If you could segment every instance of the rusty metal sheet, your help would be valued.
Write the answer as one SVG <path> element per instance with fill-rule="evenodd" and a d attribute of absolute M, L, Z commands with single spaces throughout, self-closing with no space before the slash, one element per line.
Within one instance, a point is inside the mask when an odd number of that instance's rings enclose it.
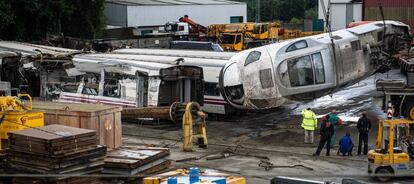
<path fill-rule="evenodd" d="M 110 150 L 105 158 L 105 163 L 104 170 L 106 173 L 119 174 L 135 174 L 147 170 L 161 170 L 158 168 L 164 168 L 169 166 L 169 161 L 167 164 L 165 157 L 169 156 L 169 149 L 161 148 L 155 148 L 133 147 L 121 147 L 120 149 Z"/>
<path fill-rule="evenodd" d="M 93 135 L 96 135 L 96 131 L 92 130 L 78 128 L 61 125 L 57 124 L 56 124 L 45 126 L 43 127 L 26 129 L 9 133 L 12 138 L 19 137 L 25 138 L 26 140 L 29 136 L 31 140 L 35 141 L 35 140 L 51 142 L 56 142 L 81 137 Z"/>
<path fill-rule="evenodd" d="M 105 155 L 106 147 L 101 146 L 97 146 L 99 147 L 91 148 L 88 150 L 84 150 L 81 152 L 75 152 L 68 155 L 60 156 L 49 157 L 41 156 L 36 154 L 19 152 L 13 151 L 8 151 L 9 156 L 8 157 L 8 161 L 14 163 L 31 164 L 31 167 L 46 167 L 50 169 L 56 169 L 65 168 L 76 165 L 86 163 L 93 159 L 97 158 L 101 158 L 102 160 Z"/>
<path fill-rule="evenodd" d="M 168 160 L 164 159 L 159 159 L 157 160 L 152 162 L 148 164 L 132 169 L 119 168 L 105 167 L 102 173 L 111 174 L 130 175 L 143 174 L 150 174 L 163 170 L 167 169 L 171 164 L 172 163 Z"/>

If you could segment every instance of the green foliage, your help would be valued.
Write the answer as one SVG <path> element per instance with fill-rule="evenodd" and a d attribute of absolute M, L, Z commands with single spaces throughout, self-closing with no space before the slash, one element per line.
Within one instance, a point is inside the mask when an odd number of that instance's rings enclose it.
<path fill-rule="evenodd" d="M 294 18 L 301 20 L 305 18 L 317 18 L 317 10 L 318 0 L 260 0 L 260 7 L 261 11 L 260 12 L 261 22 L 271 21 L 280 20 L 278 21 L 288 22 Z M 247 19 L 250 23 L 256 21 L 257 11 L 257 0 L 237 0 L 235 1 L 246 2 L 247 6 Z"/>
<path fill-rule="evenodd" d="M 289 24 L 301 24 L 302 22 L 302 20 L 295 17 L 293 17 L 289 22 Z"/>
<path fill-rule="evenodd" d="M 13 13 L 11 9 L 11 6 L 10 1 L 4 0 L 0 0 L 0 33 L 6 31 L 8 26 L 11 25 L 15 18 Z"/>
<path fill-rule="evenodd" d="M 45 38 L 46 34 L 61 34 L 69 36 L 85 38 L 94 38 L 101 35 L 105 24 L 105 17 L 103 13 L 105 0 L 11 0 L 0 0 L 0 12 L 2 27 L 0 30 L 0 38 L 7 40 L 33 41 Z M 3 14 L 10 15 L 5 18 Z"/>
<path fill-rule="evenodd" d="M 317 19 L 318 17 L 318 12 L 316 8 L 312 8 L 305 11 L 305 19 Z"/>

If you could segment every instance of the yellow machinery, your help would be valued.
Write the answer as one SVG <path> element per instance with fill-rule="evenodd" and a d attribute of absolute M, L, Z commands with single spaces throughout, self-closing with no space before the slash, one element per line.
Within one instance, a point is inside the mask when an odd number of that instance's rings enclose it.
<path fill-rule="evenodd" d="M 173 177 L 177 179 L 177 183 L 182 184 L 189 184 L 190 177 L 189 174 L 189 170 L 183 169 L 179 169 L 177 170 L 168 172 L 153 176 L 147 177 L 143 179 L 143 184 L 167 184 L 168 179 Z M 246 184 L 246 180 L 244 177 L 238 176 L 229 176 L 225 174 L 221 173 L 218 173 L 210 170 L 206 170 L 206 171 L 200 173 L 199 176 L 198 181 L 200 181 L 193 184 L 213 184 L 217 183 L 212 181 L 224 179 L 226 184 Z"/>
<path fill-rule="evenodd" d="M 410 176 L 414 175 L 414 162 L 410 160 L 410 157 L 413 158 L 413 146 L 412 137 L 410 137 L 410 125 L 414 124 L 414 121 L 403 119 L 396 119 L 394 120 L 383 120 L 379 122 L 377 141 L 375 149 L 368 152 L 368 159 L 369 163 L 368 167 L 368 171 L 371 175 L 376 177 L 379 181 L 385 181 L 389 180 L 392 176 Z"/>
<path fill-rule="evenodd" d="M 0 136 L 1 140 L 0 147 L 2 149 L 6 146 L 3 143 L 7 142 L 8 137 L 7 133 L 13 131 L 20 130 L 32 127 L 44 126 L 44 116 L 43 112 L 38 112 L 32 111 L 32 98 L 27 94 L 18 94 L 18 97 L 10 96 L 0 96 L 0 107 L 2 112 L 2 116 L 0 118 Z M 24 104 L 20 97 L 26 97 L 30 100 L 28 105 Z"/>
<path fill-rule="evenodd" d="M 281 25 L 279 22 L 259 23 L 253 23 L 243 23 L 221 24 L 213 24 L 208 26 L 208 31 L 207 33 L 208 37 L 213 38 L 218 41 L 221 47 L 226 50 L 239 51 L 253 47 L 259 46 L 264 42 L 270 42 L 277 41 L 279 36 L 279 29 Z"/>
<path fill-rule="evenodd" d="M 263 44 L 276 42 L 282 40 L 297 38 L 301 37 L 315 35 L 323 32 L 305 32 L 298 30 L 289 29 L 285 29 L 281 28 L 281 23 L 277 22 L 259 23 L 249 23 L 243 23 L 221 24 L 213 24 L 208 26 L 207 36 L 216 40 L 224 50 L 239 51 L 263 45 Z"/>
<path fill-rule="evenodd" d="M 183 145 L 182 147 L 183 151 L 192 151 L 193 138 L 197 140 L 200 147 L 206 147 L 208 143 L 207 141 L 207 137 L 205 125 L 206 124 L 205 120 L 207 115 L 201 111 L 201 109 L 198 103 L 194 102 L 191 102 L 187 103 L 183 117 L 182 123 L 183 129 Z M 194 133 L 193 129 L 194 125 L 196 130 Z"/>

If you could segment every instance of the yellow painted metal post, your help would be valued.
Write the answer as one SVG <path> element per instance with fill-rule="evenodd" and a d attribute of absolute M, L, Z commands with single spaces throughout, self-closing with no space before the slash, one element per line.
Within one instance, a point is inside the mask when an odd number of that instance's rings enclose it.
<path fill-rule="evenodd" d="M 192 146 L 193 128 L 192 130 L 193 124 L 192 120 L 191 109 L 192 103 L 191 102 L 187 104 L 183 118 L 183 123 L 182 121 L 183 127 L 183 145 L 182 147 L 183 151 L 192 151 Z"/>
<path fill-rule="evenodd" d="M 390 124 L 390 128 L 389 143 L 389 149 L 388 147 L 389 152 L 389 156 L 390 164 L 394 164 L 394 129 L 395 125 L 394 124 Z"/>
<path fill-rule="evenodd" d="M 376 145 L 376 149 L 380 149 L 382 148 L 383 136 L 383 123 L 385 123 L 381 120 L 378 125 L 377 138 Z M 386 147 L 385 149 L 387 149 Z"/>

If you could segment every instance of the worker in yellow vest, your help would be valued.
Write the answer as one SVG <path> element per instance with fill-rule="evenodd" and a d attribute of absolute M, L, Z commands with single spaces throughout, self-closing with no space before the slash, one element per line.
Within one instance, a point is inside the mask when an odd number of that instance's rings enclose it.
<path fill-rule="evenodd" d="M 312 108 L 307 108 L 301 112 L 303 120 L 301 126 L 303 128 L 304 128 L 305 135 L 304 142 L 307 143 L 314 143 L 314 132 L 317 127 L 317 119 L 315 113 L 310 109 Z"/>

